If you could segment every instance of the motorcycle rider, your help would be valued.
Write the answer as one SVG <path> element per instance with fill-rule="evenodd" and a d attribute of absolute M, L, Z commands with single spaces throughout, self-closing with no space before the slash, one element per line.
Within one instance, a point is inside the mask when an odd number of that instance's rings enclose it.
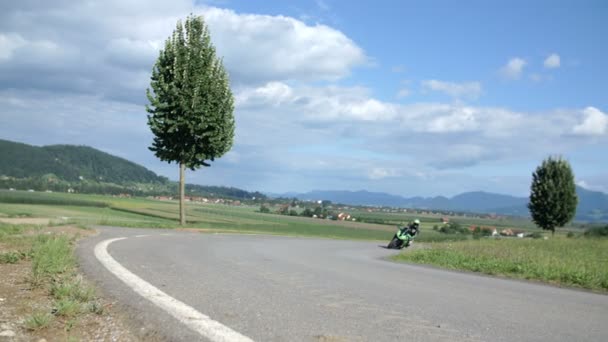
<path fill-rule="evenodd" d="M 412 240 L 419 234 L 420 224 L 420 220 L 416 218 L 413 222 L 406 226 L 401 227 L 397 235 L 400 240 L 405 241 L 406 241 L 406 243 L 404 247 L 409 247 L 412 242 Z M 408 235 L 407 237 L 405 236 Z"/>

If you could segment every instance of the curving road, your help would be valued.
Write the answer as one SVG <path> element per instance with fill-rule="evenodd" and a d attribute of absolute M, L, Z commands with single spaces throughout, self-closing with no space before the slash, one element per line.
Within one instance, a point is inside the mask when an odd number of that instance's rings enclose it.
<path fill-rule="evenodd" d="M 98 227 L 100 234 L 82 241 L 77 248 L 82 269 L 135 318 L 141 333 L 151 339 L 177 341 L 213 340 L 302 341 L 608 341 L 608 296 L 586 292 L 423 267 L 389 262 L 381 259 L 396 252 L 379 247 L 377 243 L 266 236 L 218 235 L 170 231 Z M 171 298 L 170 303 L 181 303 L 192 310 L 182 318 L 154 301 L 162 296 L 144 289 L 150 298 L 145 298 L 108 269 L 95 255 L 95 245 L 137 278 Z M 206 335 L 191 326 L 188 320 L 214 331 Z M 217 333 L 216 324 L 237 335 Z M 120 237 L 126 238 L 110 242 L 106 240 Z M 107 247 L 98 245 L 105 240 Z"/>

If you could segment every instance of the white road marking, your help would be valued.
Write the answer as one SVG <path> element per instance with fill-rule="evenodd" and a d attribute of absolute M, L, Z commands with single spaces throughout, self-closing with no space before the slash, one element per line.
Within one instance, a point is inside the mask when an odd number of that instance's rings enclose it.
<path fill-rule="evenodd" d="M 146 237 L 150 235 L 137 235 L 135 237 L 139 238 L 142 237 Z"/>
<path fill-rule="evenodd" d="M 112 242 L 122 240 L 127 238 L 123 237 L 105 240 L 99 243 L 95 246 L 94 252 L 97 259 L 112 273 L 137 293 L 150 301 L 193 330 L 212 341 L 223 342 L 254 342 L 251 339 L 214 320 L 182 302 L 168 295 L 131 272 L 111 257 L 107 251 L 107 248 Z"/>

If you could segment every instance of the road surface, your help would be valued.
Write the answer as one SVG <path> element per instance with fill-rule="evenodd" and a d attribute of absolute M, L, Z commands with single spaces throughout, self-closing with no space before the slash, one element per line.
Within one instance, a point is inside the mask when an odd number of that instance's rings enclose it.
<path fill-rule="evenodd" d="M 608 296 L 588 292 L 411 265 L 390 262 L 382 259 L 397 252 L 381 248 L 377 243 L 269 236 L 207 234 L 173 231 L 98 227 L 100 234 L 82 241 L 78 247 L 78 254 L 83 271 L 133 316 L 137 325 L 148 336 L 173 341 L 217 340 L 296 341 L 608 341 Z M 136 279 L 136 286 L 114 269 L 104 266 L 113 261 Z M 99 259 L 104 250 L 111 261 Z M 173 310 L 172 303 L 184 306 Z"/>

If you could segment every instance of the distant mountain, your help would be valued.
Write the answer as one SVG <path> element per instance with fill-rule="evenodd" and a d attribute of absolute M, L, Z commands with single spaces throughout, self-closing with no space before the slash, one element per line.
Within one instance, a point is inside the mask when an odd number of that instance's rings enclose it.
<path fill-rule="evenodd" d="M 355 205 L 384 206 L 438 210 L 445 210 L 480 213 L 493 213 L 505 215 L 524 216 L 529 216 L 529 211 L 527 207 L 528 198 L 477 191 L 460 194 L 450 198 L 440 196 L 428 198 L 418 197 L 407 198 L 386 193 L 362 191 L 322 191 L 316 190 L 302 194 L 290 194 L 290 197 L 296 197 L 302 200 L 329 200 L 335 203 Z M 579 197 L 579 204 L 577 211 L 576 220 L 583 221 L 608 221 L 608 195 L 600 192 L 587 190 L 577 186 L 577 193 Z"/>
<path fill-rule="evenodd" d="M 145 183 L 160 182 L 167 180 L 142 166 L 122 158 L 114 156 L 87 146 L 61 145 L 54 145 L 39 147 L 0 139 L 0 175 L 18 178 L 39 177 L 49 174 L 54 174 L 57 178 L 68 181 L 78 181 L 81 177 L 85 179 L 110 183 L 123 184 L 127 182 L 136 182 Z"/>
<path fill-rule="evenodd" d="M 314 190 L 304 194 L 296 194 L 296 197 L 301 200 L 329 200 L 335 203 L 341 203 L 355 205 L 384 206 L 392 206 L 397 207 L 402 206 L 404 198 L 403 197 L 382 193 L 363 191 L 358 191 L 354 192 L 350 191 L 328 191 Z"/>

